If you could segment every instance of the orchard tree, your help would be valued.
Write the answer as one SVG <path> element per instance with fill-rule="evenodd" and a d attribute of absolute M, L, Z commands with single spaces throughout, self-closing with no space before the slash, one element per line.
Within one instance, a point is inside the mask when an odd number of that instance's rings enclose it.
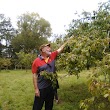
<path fill-rule="evenodd" d="M 105 3 L 100 6 L 98 11 L 94 11 L 96 12 L 94 16 L 91 17 L 91 22 L 86 20 L 83 21 L 83 23 L 80 19 L 75 21 L 76 20 L 73 20 L 74 22 L 68 31 L 68 35 L 65 37 L 68 38 L 72 35 L 75 36 L 71 40 L 67 45 L 64 50 L 64 51 L 59 58 L 59 59 L 57 62 L 60 69 L 62 68 L 66 70 L 69 74 L 73 74 L 79 77 L 79 73 L 83 70 L 87 68 L 88 69 L 92 67 L 92 75 L 91 73 L 88 79 L 88 87 L 89 91 L 91 94 L 90 98 L 83 100 L 80 103 L 80 109 L 83 110 L 109 110 L 110 108 L 110 39 L 107 35 L 109 30 L 110 22 L 109 24 L 110 16 L 110 1 L 106 3 Z M 88 13 L 83 13 L 86 17 L 87 18 Z"/>
<path fill-rule="evenodd" d="M 109 1 L 105 3 L 101 3 L 99 6 L 98 10 L 92 12 L 92 13 L 84 11 L 81 13 L 83 14 L 81 14 L 79 19 L 73 19 L 69 26 L 71 27 L 66 31 L 68 32 L 68 36 L 70 36 L 74 34 L 74 36 L 84 36 L 91 37 L 93 39 L 97 37 L 98 39 L 99 37 L 102 38 L 107 37 L 109 32 L 110 32 L 110 21 L 109 23 L 110 19 L 110 1 Z"/>
<path fill-rule="evenodd" d="M 80 102 L 80 106 L 81 110 L 94 110 L 92 109 L 97 110 L 109 110 L 110 108 L 110 54 L 105 54 L 105 56 L 104 56 L 102 61 L 99 62 L 99 65 L 96 70 L 96 68 L 93 69 L 93 74 L 90 75 L 89 78 L 90 76 L 88 83 L 88 89 L 92 96 L 91 97 L 84 100 L 81 100 Z"/>

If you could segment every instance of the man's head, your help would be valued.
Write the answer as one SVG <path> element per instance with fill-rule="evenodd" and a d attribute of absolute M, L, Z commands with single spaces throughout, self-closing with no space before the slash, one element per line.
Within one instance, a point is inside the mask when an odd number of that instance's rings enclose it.
<path fill-rule="evenodd" d="M 41 45 L 39 49 L 41 53 L 44 53 L 48 55 L 51 54 L 51 49 L 50 44 L 44 44 L 42 45 Z"/>

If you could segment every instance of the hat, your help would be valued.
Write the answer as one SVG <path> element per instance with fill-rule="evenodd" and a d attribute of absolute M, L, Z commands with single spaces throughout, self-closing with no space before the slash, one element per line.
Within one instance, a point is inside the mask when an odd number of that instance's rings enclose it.
<path fill-rule="evenodd" d="M 40 46 L 39 50 L 42 51 L 43 48 L 47 46 L 51 47 L 50 46 L 50 44 L 44 44 Z"/>

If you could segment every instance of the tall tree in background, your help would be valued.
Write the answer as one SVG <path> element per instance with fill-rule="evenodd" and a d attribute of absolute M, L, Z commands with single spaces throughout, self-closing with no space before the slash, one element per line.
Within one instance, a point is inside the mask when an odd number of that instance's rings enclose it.
<path fill-rule="evenodd" d="M 11 23 L 11 22 L 10 18 L 7 18 L 3 15 L 5 14 L 0 14 L 0 42 L 1 46 L 0 49 L 1 53 L 3 49 L 4 52 L 0 54 L 3 54 L 3 56 L 10 57 L 11 57 L 11 51 L 10 53 L 11 48 L 10 50 L 11 45 L 10 47 L 11 43 L 11 40 L 14 36 L 15 35 L 15 31 Z M 5 44 L 2 44 L 3 39 L 5 42 Z"/>
<path fill-rule="evenodd" d="M 18 27 L 18 33 L 16 37 L 12 40 L 12 44 L 15 50 L 18 52 L 21 50 L 25 52 L 26 53 L 28 53 L 35 49 L 38 49 L 39 45 L 41 45 L 43 43 L 47 42 L 47 36 L 48 38 L 51 34 L 51 30 L 50 23 L 43 18 L 42 18 L 36 13 L 28 13 L 24 14 L 18 17 L 18 23 L 17 21 Z"/>

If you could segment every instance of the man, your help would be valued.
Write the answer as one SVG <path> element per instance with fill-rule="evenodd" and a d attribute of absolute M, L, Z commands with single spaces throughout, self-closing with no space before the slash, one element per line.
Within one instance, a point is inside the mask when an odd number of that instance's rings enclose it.
<path fill-rule="evenodd" d="M 51 52 L 51 49 L 50 44 L 44 44 L 40 46 L 40 50 L 39 48 L 41 54 L 38 56 L 39 57 L 35 59 L 32 65 L 33 81 L 35 92 L 35 97 L 33 106 L 33 110 L 41 110 L 43 106 L 43 105 L 45 101 L 45 110 L 52 110 L 53 106 L 54 94 L 54 92 L 51 81 L 46 79 L 42 76 L 42 71 L 45 71 L 54 73 L 55 71 L 55 60 L 58 54 L 62 52 L 63 49 L 67 43 L 67 42 L 63 45 L 57 50 L 53 52 Z"/>

